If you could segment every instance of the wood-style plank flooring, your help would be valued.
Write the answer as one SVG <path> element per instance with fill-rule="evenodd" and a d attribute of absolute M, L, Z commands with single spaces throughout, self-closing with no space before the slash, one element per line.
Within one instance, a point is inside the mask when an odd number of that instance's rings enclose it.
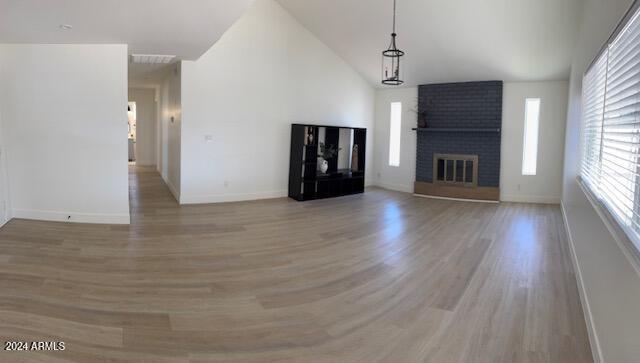
<path fill-rule="evenodd" d="M 408 194 L 372 189 L 361 195 L 302 203 L 287 199 L 179 207 L 157 173 L 149 169 L 131 168 L 132 226 L 87 225 L 14 220 L 0 230 L 0 336 L 2 340 L 65 341 L 66 350 L 54 352 L 0 352 L 0 362 L 473 362 L 591 362 L 591 353 L 559 208 L 555 206 L 516 204 L 480 204 L 418 198 Z"/>

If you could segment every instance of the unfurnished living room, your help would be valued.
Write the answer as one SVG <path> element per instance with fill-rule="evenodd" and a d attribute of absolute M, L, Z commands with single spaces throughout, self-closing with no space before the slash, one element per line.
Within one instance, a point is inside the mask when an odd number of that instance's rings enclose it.
<path fill-rule="evenodd" d="M 1 362 L 151 362 L 155 363 L 254 362 L 397 362 L 468 363 L 557 362 L 640 363 L 640 1 L 615 0 L 0 0 L 0 318 Z"/>

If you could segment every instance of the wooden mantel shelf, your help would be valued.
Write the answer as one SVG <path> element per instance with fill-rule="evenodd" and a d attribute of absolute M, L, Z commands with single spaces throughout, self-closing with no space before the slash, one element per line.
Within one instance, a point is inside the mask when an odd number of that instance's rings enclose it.
<path fill-rule="evenodd" d="M 428 128 L 412 128 L 412 130 L 420 132 L 465 132 L 486 133 L 500 133 L 502 129 L 498 128 L 432 128 L 426 127 Z"/>

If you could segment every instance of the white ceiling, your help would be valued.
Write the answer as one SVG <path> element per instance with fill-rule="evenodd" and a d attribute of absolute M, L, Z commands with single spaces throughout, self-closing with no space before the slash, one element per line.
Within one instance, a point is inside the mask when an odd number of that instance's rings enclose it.
<path fill-rule="evenodd" d="M 152 87 L 159 85 L 164 78 L 168 75 L 173 68 L 175 62 L 168 64 L 137 64 L 129 62 L 129 86 L 141 88 Z"/>
<path fill-rule="evenodd" d="M 568 78 L 571 52 L 576 37 L 583 0 L 398 0 L 398 46 L 407 53 L 403 60 L 406 86 L 437 82 L 498 79 L 508 81 L 555 80 Z M 242 14 L 252 0 L 0 0 L 0 43 L 125 43 L 129 45 L 129 53 L 170 54 L 186 60 L 196 59 L 213 45 Z M 388 45 L 391 29 L 392 0 L 277 0 L 305 26 L 348 62 L 373 85 L 380 84 L 381 52 Z M 130 78 L 145 82 L 158 73 L 161 66 L 131 65 Z M 64 31 L 58 27 L 62 24 L 72 24 L 74 29 Z"/>
<path fill-rule="evenodd" d="M 129 45 L 129 53 L 176 55 L 179 59 L 192 60 L 196 59 L 211 47 L 222 35 L 243 13 L 252 0 L 0 0 L 0 43 L 41 43 L 45 44 L 96 43 L 124 43 Z M 145 77 L 158 67 L 135 66 L 131 70 L 133 76 Z M 65 31 L 60 29 L 60 24 L 71 24 L 73 29 Z"/>
<path fill-rule="evenodd" d="M 583 0 L 397 0 L 397 19 L 398 47 L 406 52 L 404 76 L 406 86 L 437 82 L 484 80 L 527 81 L 568 79 L 573 45 L 576 38 Z M 381 76 L 381 51 L 387 47 L 390 39 L 393 0 L 276 0 L 305 26 L 341 56 L 373 84 L 379 85 Z"/>

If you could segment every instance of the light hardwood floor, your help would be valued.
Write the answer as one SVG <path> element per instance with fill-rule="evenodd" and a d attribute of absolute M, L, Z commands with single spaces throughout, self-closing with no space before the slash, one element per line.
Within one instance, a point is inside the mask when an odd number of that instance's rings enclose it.
<path fill-rule="evenodd" d="M 211 205 L 178 206 L 156 172 L 138 167 L 131 172 L 132 226 L 83 225 L 14 220 L 0 230 L 0 337 L 4 340 L 65 340 L 67 349 L 57 352 L 0 352 L 1 362 L 324 362 L 591 362 L 591 352 L 558 206 L 514 204 L 478 204 L 417 198 L 407 194 L 371 189 L 363 195 L 301 203 L 286 199 Z"/>

